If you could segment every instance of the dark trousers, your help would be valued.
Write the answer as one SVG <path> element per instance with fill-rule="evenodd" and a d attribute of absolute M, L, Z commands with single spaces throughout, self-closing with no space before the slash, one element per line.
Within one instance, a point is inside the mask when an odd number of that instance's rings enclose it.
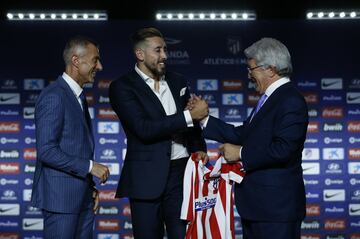
<path fill-rule="evenodd" d="M 166 225 L 167 239 L 181 239 L 185 237 L 186 221 L 180 220 L 180 216 L 183 193 L 183 181 L 185 166 L 186 168 L 187 158 L 172 161 L 171 164 L 168 179 L 165 189 L 161 197 L 153 200 L 146 200 L 130 198 L 130 204 L 134 238 L 137 239 L 162 239 L 164 235 L 164 224 Z"/>
<path fill-rule="evenodd" d="M 275 239 L 300 239 L 301 235 L 300 236 L 301 226 L 301 221 L 289 222 L 264 222 L 254 221 L 242 219 L 243 239 L 270 239 L 268 238 Z"/>

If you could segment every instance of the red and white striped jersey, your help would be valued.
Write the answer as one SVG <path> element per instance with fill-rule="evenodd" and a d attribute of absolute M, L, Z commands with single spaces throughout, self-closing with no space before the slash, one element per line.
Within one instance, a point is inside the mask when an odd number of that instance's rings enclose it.
<path fill-rule="evenodd" d="M 240 183 L 245 175 L 245 172 L 240 163 L 234 163 L 228 164 L 222 156 L 218 158 L 214 166 L 204 165 L 202 161 L 196 163 L 197 154 L 192 154 L 187 163 L 184 176 L 183 195 L 183 201 L 181 211 L 181 219 L 188 221 L 186 235 L 186 239 L 228 239 L 235 238 L 234 223 L 234 215 L 233 206 L 234 204 L 232 190 L 233 182 Z"/>

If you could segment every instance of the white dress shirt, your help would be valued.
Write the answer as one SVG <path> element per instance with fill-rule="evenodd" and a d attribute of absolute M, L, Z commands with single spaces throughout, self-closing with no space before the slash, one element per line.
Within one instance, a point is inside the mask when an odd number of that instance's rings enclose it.
<path fill-rule="evenodd" d="M 160 80 L 160 84 L 159 93 L 155 89 L 155 80 L 151 78 L 144 73 L 138 68 L 135 63 L 135 70 L 150 88 L 160 101 L 167 115 L 172 115 L 177 113 L 176 105 L 173 96 L 164 76 Z M 190 156 L 186 148 L 181 144 L 172 141 L 171 154 L 171 160 L 182 158 Z M 189 110 L 183 111 L 188 128 L 189 127 L 193 127 L 193 122 Z"/>

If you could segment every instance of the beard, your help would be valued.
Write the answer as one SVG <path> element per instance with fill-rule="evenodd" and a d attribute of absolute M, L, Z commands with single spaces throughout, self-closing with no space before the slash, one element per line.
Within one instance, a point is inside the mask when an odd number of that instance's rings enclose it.
<path fill-rule="evenodd" d="M 147 64 L 145 61 L 144 64 L 153 75 L 158 77 L 162 77 L 166 73 L 166 69 L 165 65 L 162 67 L 161 67 L 157 65 L 153 65 Z"/>

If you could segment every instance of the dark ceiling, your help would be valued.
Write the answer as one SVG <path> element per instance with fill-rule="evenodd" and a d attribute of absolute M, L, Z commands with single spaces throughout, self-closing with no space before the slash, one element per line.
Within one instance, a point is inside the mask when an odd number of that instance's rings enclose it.
<path fill-rule="evenodd" d="M 156 11 L 161 10 L 226 10 L 252 10 L 256 12 L 258 19 L 304 19 L 307 10 L 318 9 L 326 10 L 331 9 L 353 10 L 360 9 L 360 1 L 340 0 L 335 1 L 329 0 L 328 1 L 322 0 L 315 1 L 303 0 L 267 0 L 262 1 L 258 0 L 191 0 L 174 1 L 170 0 L 151 0 L 147 1 L 141 0 L 103 0 L 93 1 L 89 0 L 57 1 L 15 0 L 11 1 L 5 0 L 1 0 L 0 4 L 1 8 L 1 18 L 5 20 L 6 12 L 10 10 L 23 10 L 27 9 L 32 10 L 106 10 L 110 19 L 143 19 L 145 20 L 154 19 Z"/>

